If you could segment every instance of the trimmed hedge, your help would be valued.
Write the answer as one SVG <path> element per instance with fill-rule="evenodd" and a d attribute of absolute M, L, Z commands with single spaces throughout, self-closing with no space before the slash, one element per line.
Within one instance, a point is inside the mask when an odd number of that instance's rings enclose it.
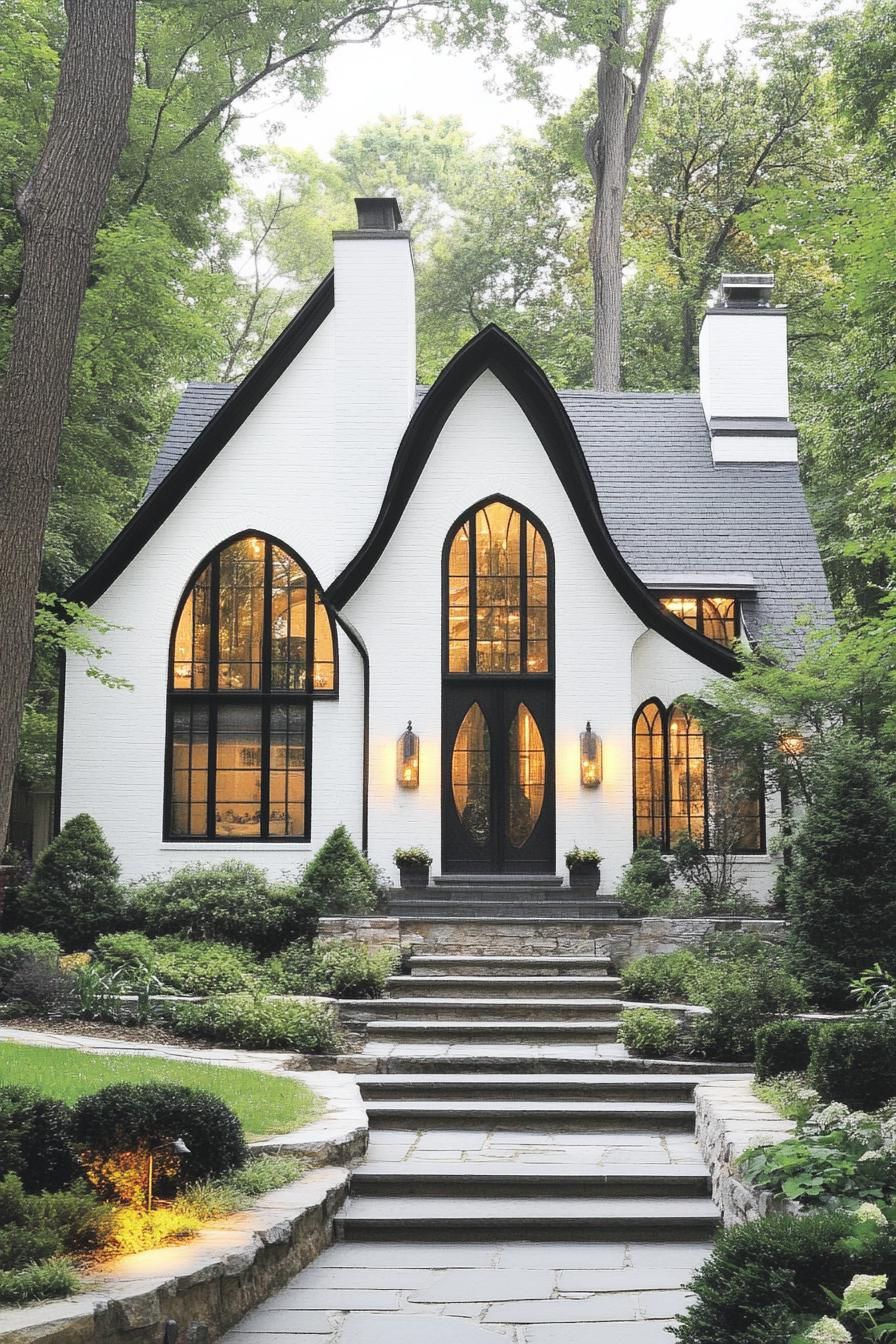
<path fill-rule="evenodd" d="M 78 1172 L 71 1146 L 72 1117 L 70 1109 L 64 1102 L 46 1097 L 34 1090 L 13 1085 L 0 1087 L 0 1178 L 12 1173 L 20 1179 L 26 1193 L 61 1190 L 74 1180 Z"/>
<path fill-rule="evenodd" d="M 173 1027 L 184 1035 L 229 1044 L 248 1049 L 285 1049 L 308 1053 L 334 1053 L 340 1048 L 341 1040 L 337 1019 L 330 1005 L 312 1001 L 299 1003 L 282 1000 L 259 998 L 248 993 L 213 998 L 202 1004 L 173 1004 L 169 1014 Z"/>
<path fill-rule="evenodd" d="M 896 1097 L 896 1023 L 863 1017 L 820 1025 L 813 1035 L 809 1072 L 810 1081 L 824 1102 L 836 1101 L 843 1103 L 852 1109 L 872 1111 Z"/>
<path fill-rule="evenodd" d="M 809 1067 L 812 1038 L 819 1027 L 817 1023 L 795 1019 L 768 1022 L 755 1032 L 755 1073 L 758 1080 L 763 1081 L 782 1074 L 805 1073 Z"/>
<path fill-rule="evenodd" d="M 79 1099 L 73 1109 L 72 1136 L 88 1179 L 102 1192 L 135 1202 L 144 1192 L 149 1151 L 163 1149 L 155 1157 L 156 1187 L 160 1194 L 172 1194 L 189 1183 L 223 1174 L 245 1163 L 247 1152 L 240 1120 L 223 1101 L 202 1090 L 166 1083 L 119 1083 Z M 169 1146 L 180 1137 L 190 1152 L 178 1157 Z"/>
<path fill-rule="evenodd" d="M 646 955 L 633 959 L 620 972 L 622 997 L 642 1002 L 690 1002 L 689 998 L 704 966 L 703 962 L 691 951 L 684 949 L 671 953 Z"/>
<path fill-rule="evenodd" d="M 347 999 L 373 999 L 382 996 L 386 981 L 400 963 L 400 952 L 398 948 L 373 951 L 364 945 L 348 942 L 316 942 L 311 948 L 303 943 L 294 943 L 266 962 L 263 969 L 272 987 L 286 994 L 318 994 Z"/>
<path fill-rule="evenodd" d="M 57 964 L 61 951 L 60 943 L 50 934 L 21 933 L 0 934 L 0 994 L 10 979 L 23 965 L 36 959 L 43 960 L 53 965 Z"/>

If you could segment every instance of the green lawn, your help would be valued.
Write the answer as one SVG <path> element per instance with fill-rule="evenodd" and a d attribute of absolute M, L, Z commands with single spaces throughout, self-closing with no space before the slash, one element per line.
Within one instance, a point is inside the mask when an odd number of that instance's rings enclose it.
<path fill-rule="evenodd" d="M 215 1064 L 193 1063 L 130 1055 L 92 1054 L 70 1049 L 0 1042 L 0 1084 L 14 1084 L 33 1088 L 42 1093 L 72 1103 L 81 1096 L 116 1082 L 168 1082 L 204 1089 L 226 1102 L 239 1117 L 249 1140 L 287 1132 L 307 1123 L 321 1112 L 319 1100 L 307 1086 L 289 1078 Z"/>

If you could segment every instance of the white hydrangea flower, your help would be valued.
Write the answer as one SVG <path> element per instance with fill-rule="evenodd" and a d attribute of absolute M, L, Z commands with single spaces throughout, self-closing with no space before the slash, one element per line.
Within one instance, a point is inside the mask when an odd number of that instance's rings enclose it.
<path fill-rule="evenodd" d="M 866 1112 L 860 1111 L 850 1112 L 842 1123 L 842 1128 L 850 1137 L 855 1137 L 865 1132 L 872 1133 L 877 1137 L 880 1131 L 878 1122 Z"/>
<path fill-rule="evenodd" d="M 889 1154 L 896 1152 L 896 1117 L 891 1117 L 883 1122 L 880 1130 L 883 1149 Z"/>
<path fill-rule="evenodd" d="M 860 1205 L 856 1212 L 856 1218 L 860 1221 L 872 1223 L 881 1226 L 887 1226 L 887 1219 L 882 1209 L 873 1203 L 865 1202 Z M 875 1153 L 870 1156 L 876 1156 Z"/>
<path fill-rule="evenodd" d="M 880 1159 L 881 1155 L 880 1150 L 867 1150 L 856 1160 L 859 1162 L 876 1161 Z"/>
<path fill-rule="evenodd" d="M 877 1294 L 883 1292 L 887 1285 L 887 1275 L 877 1275 L 859 1274 L 854 1276 L 843 1295 L 843 1310 L 848 1311 L 863 1308 L 869 1294 Z"/>
<path fill-rule="evenodd" d="M 834 1130 L 842 1129 L 851 1114 L 849 1109 L 845 1104 L 833 1102 L 820 1110 L 814 1111 L 804 1125 L 804 1131 L 813 1134 L 824 1134 Z"/>
<path fill-rule="evenodd" d="M 851 1334 L 842 1324 L 832 1317 L 824 1317 L 815 1323 L 807 1333 L 806 1338 L 816 1344 L 851 1344 L 852 1338 Z"/>

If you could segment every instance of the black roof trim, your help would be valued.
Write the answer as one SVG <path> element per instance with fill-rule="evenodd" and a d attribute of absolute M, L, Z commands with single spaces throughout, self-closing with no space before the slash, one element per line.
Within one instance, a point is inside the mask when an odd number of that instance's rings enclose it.
<path fill-rule="evenodd" d="M 626 561 L 611 537 L 601 512 L 593 480 L 577 436 L 560 398 L 541 369 L 511 337 L 492 324 L 473 337 L 451 360 L 418 405 L 400 443 L 378 518 L 363 546 L 326 591 L 327 600 L 339 610 L 359 588 L 382 555 L 406 507 L 440 433 L 460 398 L 486 369 L 494 373 L 526 413 L 564 487 L 594 552 L 617 591 L 645 624 L 684 651 L 718 672 L 731 676 L 739 664 L 735 654 L 693 630 L 663 609 Z"/>
<path fill-rule="evenodd" d="M 333 309 L 335 299 L 334 276 L 331 270 L 268 350 L 254 366 L 185 452 L 90 569 L 73 584 L 66 595 L 69 599 L 91 604 L 99 598 L 134 558 L 187 493 L 319 328 Z"/>

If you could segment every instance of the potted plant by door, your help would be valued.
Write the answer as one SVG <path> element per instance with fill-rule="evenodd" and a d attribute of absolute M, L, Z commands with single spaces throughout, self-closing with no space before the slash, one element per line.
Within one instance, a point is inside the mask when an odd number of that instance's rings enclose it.
<path fill-rule="evenodd" d="M 399 870 L 401 888 L 416 888 L 427 887 L 429 883 L 429 872 L 432 861 L 432 857 L 425 848 L 421 847 L 398 848 L 393 855 L 394 862 Z"/>
<path fill-rule="evenodd" d="M 569 873 L 570 887 L 581 888 L 587 888 L 596 893 L 600 885 L 600 864 L 603 858 L 596 849 L 586 849 L 575 845 L 565 854 L 565 860 Z"/>

